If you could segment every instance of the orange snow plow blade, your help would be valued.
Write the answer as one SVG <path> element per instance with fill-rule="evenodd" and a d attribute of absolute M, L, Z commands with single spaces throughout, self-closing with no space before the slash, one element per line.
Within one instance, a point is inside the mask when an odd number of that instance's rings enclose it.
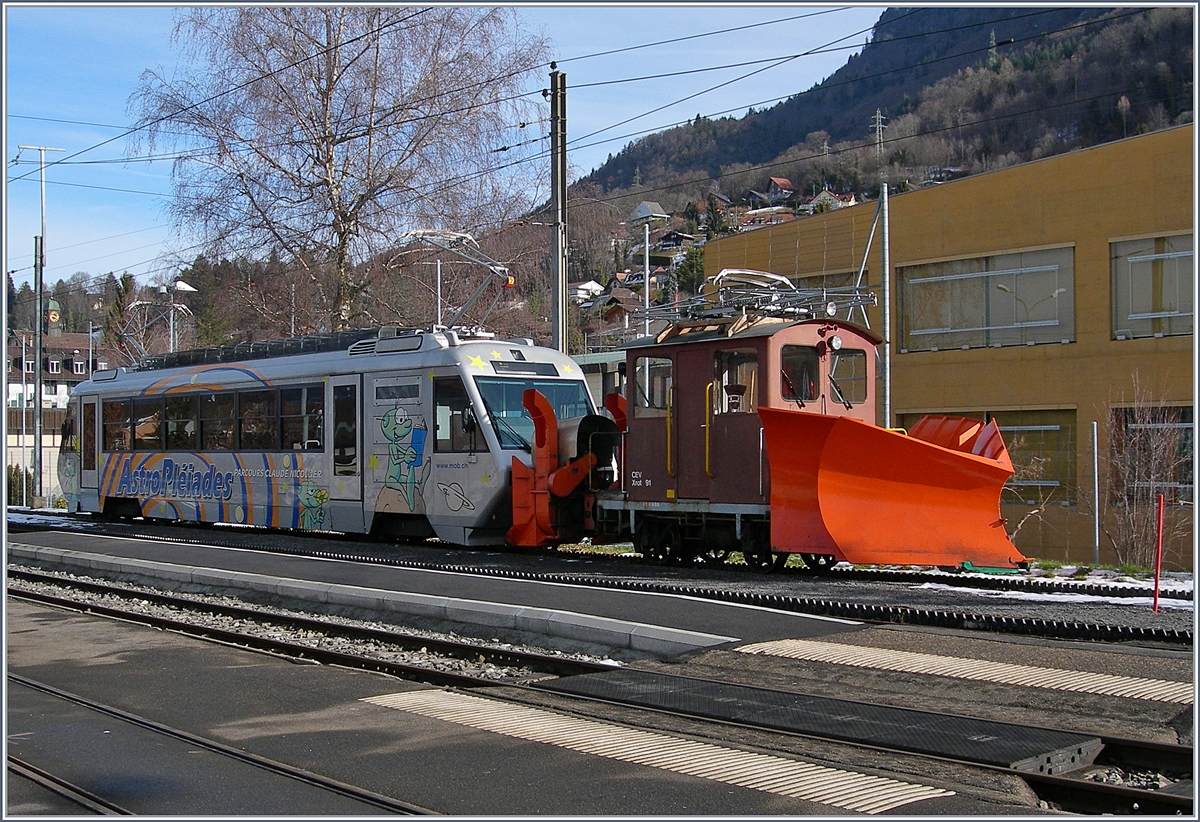
<path fill-rule="evenodd" d="M 925 417 L 908 436 L 853 419 L 763 407 L 758 409 L 763 423 L 770 471 L 771 539 L 775 551 L 826 554 L 856 564 L 959 566 L 966 562 L 985 567 L 1013 567 L 1028 560 L 1008 539 L 999 507 L 1001 491 L 1013 469 L 996 424 L 954 417 Z"/>

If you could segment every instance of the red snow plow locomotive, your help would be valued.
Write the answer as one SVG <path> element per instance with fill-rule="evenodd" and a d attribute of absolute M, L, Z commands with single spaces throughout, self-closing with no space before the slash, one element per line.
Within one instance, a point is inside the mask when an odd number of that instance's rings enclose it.
<path fill-rule="evenodd" d="M 531 467 L 513 458 L 513 521 L 507 541 L 520 545 L 550 545 L 591 537 L 601 542 L 629 538 L 648 561 L 722 561 L 736 550 L 755 569 L 770 570 L 797 553 L 809 568 L 820 571 L 837 563 L 1015 567 L 1028 561 L 1008 538 L 1000 512 L 1000 493 L 1014 470 L 996 424 L 945 416 L 925 417 L 907 432 L 876 426 L 876 347 L 884 340 L 868 327 L 836 317 L 875 302 L 873 294 L 855 289 L 800 291 L 784 278 L 762 272 L 728 270 L 708 280 L 697 299 L 669 310 L 676 314 L 663 331 L 625 346 L 624 391 L 604 398 L 609 415 L 559 421 L 531 389 L 524 403 L 536 425 Z"/>

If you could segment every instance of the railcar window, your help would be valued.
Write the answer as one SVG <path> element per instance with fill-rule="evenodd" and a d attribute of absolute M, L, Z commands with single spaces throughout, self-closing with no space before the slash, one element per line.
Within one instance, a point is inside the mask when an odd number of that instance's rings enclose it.
<path fill-rule="evenodd" d="M 638 357 L 635 361 L 634 374 L 630 377 L 629 382 L 633 395 L 634 417 L 658 417 L 665 416 L 673 377 L 673 364 L 671 359 L 656 357 Z"/>
<path fill-rule="evenodd" d="M 454 377 L 434 380 L 434 396 L 436 431 L 435 450 L 441 452 L 473 452 L 477 450 L 477 422 L 464 386 L 460 378 Z"/>
<path fill-rule="evenodd" d="M 244 450 L 278 450 L 279 422 L 275 390 L 249 391 L 239 393 L 239 447 Z"/>
<path fill-rule="evenodd" d="M 131 407 L 132 403 L 128 400 L 104 400 L 103 405 L 103 440 L 104 450 L 109 452 L 130 450 L 131 445 L 130 424 Z"/>
<path fill-rule="evenodd" d="M 82 470 L 92 471 L 96 470 L 97 461 L 96 446 L 97 405 L 95 401 L 84 401 L 83 406 L 83 413 L 81 422 L 82 434 Z"/>
<path fill-rule="evenodd" d="M 781 394 L 784 400 L 805 402 L 814 401 L 819 398 L 819 358 L 815 348 L 806 346 L 784 345 L 781 354 Z"/>
<path fill-rule="evenodd" d="M 867 359 L 864 351 L 853 349 L 843 349 L 833 353 L 830 368 L 830 387 L 832 396 L 838 400 L 853 404 L 860 404 L 867 400 Z"/>
<path fill-rule="evenodd" d="M 550 404 L 559 422 L 593 412 L 584 382 L 576 380 L 530 380 L 482 377 L 476 377 L 475 381 L 496 434 L 502 448 L 529 450 L 534 430 L 534 424 L 523 404 L 524 391 L 531 388 L 538 390 Z"/>
<path fill-rule="evenodd" d="M 716 352 L 714 360 L 715 380 L 714 389 L 712 393 L 713 413 L 718 414 L 743 413 L 755 413 L 758 403 L 757 353 L 752 350 L 728 350 Z"/>
<path fill-rule="evenodd" d="M 357 416 L 357 386 L 353 385 L 334 386 L 333 392 L 334 408 L 334 432 L 333 437 L 334 459 L 334 475 L 355 475 L 359 473 L 357 454 Z"/>
<path fill-rule="evenodd" d="M 198 406 L 199 394 L 185 394 L 168 396 L 165 401 L 166 445 L 167 450 L 195 450 L 198 442 Z"/>
<path fill-rule="evenodd" d="M 66 409 L 66 414 L 61 429 L 60 451 L 69 453 L 78 451 L 78 439 L 76 433 L 76 402 L 69 402 Z"/>
<path fill-rule="evenodd" d="M 235 393 L 222 393 L 200 396 L 200 416 L 201 446 L 203 450 L 228 450 L 233 448 L 235 413 Z"/>
<path fill-rule="evenodd" d="M 163 403 L 161 398 L 140 398 L 133 401 L 134 450 L 162 450 L 163 436 L 162 418 L 163 414 Z"/>
<path fill-rule="evenodd" d="M 282 437 L 283 450 L 323 450 L 324 414 L 324 386 L 317 384 L 313 385 L 285 388 L 280 391 L 280 418 Z"/>

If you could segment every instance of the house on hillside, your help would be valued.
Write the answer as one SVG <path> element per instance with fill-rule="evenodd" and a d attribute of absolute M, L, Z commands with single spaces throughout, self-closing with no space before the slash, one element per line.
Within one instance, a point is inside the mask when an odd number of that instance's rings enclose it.
<path fill-rule="evenodd" d="M 589 280 L 581 282 L 568 283 L 567 287 L 568 293 L 576 304 L 583 304 L 604 293 L 605 289 L 601 284 L 594 280 Z"/>
<path fill-rule="evenodd" d="M 838 194 L 825 189 L 814 196 L 803 198 L 797 209 L 798 212 L 809 215 L 857 205 L 858 201 L 853 194 Z"/>
<path fill-rule="evenodd" d="M 795 220 L 796 216 L 792 209 L 786 205 L 747 210 L 739 219 L 738 225 L 739 231 L 749 231 L 768 226 L 781 224 Z"/>

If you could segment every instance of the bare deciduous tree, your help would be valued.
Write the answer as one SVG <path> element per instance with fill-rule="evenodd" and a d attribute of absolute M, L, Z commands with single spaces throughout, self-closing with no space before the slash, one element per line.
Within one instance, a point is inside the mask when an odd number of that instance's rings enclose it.
<path fill-rule="evenodd" d="M 1151 392 L 1134 379 L 1132 405 L 1112 407 L 1108 424 L 1109 447 L 1106 498 L 1108 509 L 1104 529 L 1120 562 L 1149 567 L 1154 564 L 1157 526 L 1157 496 L 1163 494 L 1168 505 L 1175 509 L 1164 520 L 1164 553 L 1189 546 L 1192 527 L 1191 499 L 1184 499 L 1184 492 L 1192 488 L 1191 468 L 1194 446 L 1191 437 L 1191 423 L 1182 418 L 1182 409 L 1157 402 Z M 1187 505 L 1185 509 L 1176 508 L 1182 503 Z"/>
<path fill-rule="evenodd" d="M 264 259 L 272 252 L 315 285 L 331 329 L 349 328 L 361 317 L 368 258 L 386 251 L 399 232 L 416 226 L 480 230 L 526 207 L 513 172 L 494 171 L 496 152 L 510 127 L 532 119 L 524 81 L 545 62 L 546 43 L 523 33 L 513 9 L 473 7 L 312 7 L 193 8 L 181 13 L 175 35 L 187 48 L 179 75 L 169 78 L 163 70 L 147 71 L 130 102 L 150 146 L 167 140 L 183 150 L 175 161 L 172 212 L 179 225 L 206 238 L 211 256 Z"/>

